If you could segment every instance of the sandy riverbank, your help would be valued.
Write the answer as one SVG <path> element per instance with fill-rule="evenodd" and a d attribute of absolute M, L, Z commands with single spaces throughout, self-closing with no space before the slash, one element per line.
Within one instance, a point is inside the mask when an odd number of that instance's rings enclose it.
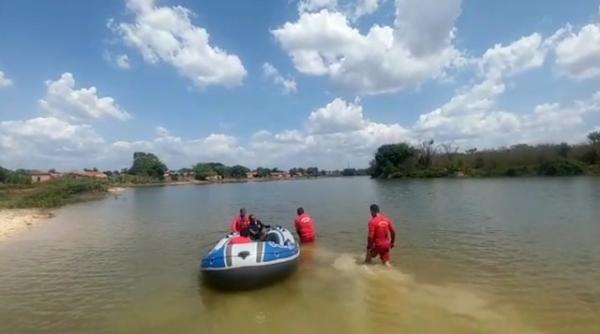
<path fill-rule="evenodd" d="M 24 232 L 47 219 L 53 217 L 54 215 L 51 211 L 42 209 L 0 209 L 0 242 L 3 240 Z"/>

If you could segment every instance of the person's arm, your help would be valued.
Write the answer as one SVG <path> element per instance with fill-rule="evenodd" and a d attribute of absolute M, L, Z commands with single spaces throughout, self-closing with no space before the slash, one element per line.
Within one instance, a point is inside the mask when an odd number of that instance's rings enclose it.
<path fill-rule="evenodd" d="M 371 249 L 373 245 L 373 242 L 375 230 L 374 225 L 370 222 L 369 221 L 368 228 L 368 236 L 367 245 L 367 249 Z"/>
<path fill-rule="evenodd" d="M 396 234 L 394 223 L 390 218 L 389 230 L 391 238 L 391 248 L 393 248 L 395 244 Z"/>
<path fill-rule="evenodd" d="M 300 223 L 298 218 L 297 217 L 294 221 L 294 225 L 297 233 L 300 237 Z"/>
<path fill-rule="evenodd" d="M 236 217 L 234 217 L 231 225 L 231 231 L 234 232 L 240 232 L 237 229 L 237 223 L 236 225 L 237 220 Z"/>

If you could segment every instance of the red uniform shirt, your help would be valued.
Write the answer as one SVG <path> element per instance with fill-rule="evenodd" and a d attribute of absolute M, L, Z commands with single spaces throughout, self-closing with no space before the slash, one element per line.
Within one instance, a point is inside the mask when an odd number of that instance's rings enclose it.
<path fill-rule="evenodd" d="M 251 243 L 252 241 L 250 238 L 242 236 L 237 236 L 230 240 L 229 243 L 231 245 L 236 244 L 240 244 Z"/>
<path fill-rule="evenodd" d="M 239 232 L 243 230 L 248 228 L 250 224 L 250 222 L 247 216 L 244 216 L 243 218 L 238 215 L 239 216 L 234 217 L 234 218 L 232 222 L 231 227 L 232 232 Z"/>
<path fill-rule="evenodd" d="M 298 234 L 302 243 L 313 242 L 315 239 L 316 234 L 314 224 L 312 218 L 308 214 L 304 213 L 297 217 L 295 221 L 295 227 Z"/>
<path fill-rule="evenodd" d="M 390 240 L 392 234 L 395 235 L 395 228 L 392 220 L 388 217 L 381 214 L 379 214 L 373 218 L 369 222 L 369 231 L 368 240 L 369 246 L 374 246 L 378 247 L 387 246 L 389 247 L 391 241 Z"/>

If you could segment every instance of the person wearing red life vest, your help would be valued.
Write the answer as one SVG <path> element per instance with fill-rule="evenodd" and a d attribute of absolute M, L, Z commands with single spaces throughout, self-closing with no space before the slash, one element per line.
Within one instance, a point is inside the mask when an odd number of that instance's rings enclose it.
<path fill-rule="evenodd" d="M 390 251 L 394 246 L 396 234 L 393 221 L 388 217 L 380 213 L 380 208 L 375 204 L 370 205 L 370 211 L 372 218 L 369 222 L 368 227 L 367 253 L 365 262 L 370 263 L 373 258 L 379 256 L 381 259 L 382 263 L 389 267 L 390 263 Z"/>
<path fill-rule="evenodd" d="M 247 229 L 250 224 L 250 222 L 246 214 L 246 209 L 241 207 L 239 215 L 235 216 L 232 222 L 231 227 L 231 231 L 234 232 L 240 232 L 243 230 Z"/>
<path fill-rule="evenodd" d="M 252 241 L 252 239 L 250 238 L 248 229 L 244 229 L 239 232 L 239 235 L 231 239 L 229 242 L 230 245 L 238 244 L 242 244 L 251 243 Z"/>
<path fill-rule="evenodd" d="M 294 224 L 297 232 L 299 236 L 301 243 L 310 243 L 315 241 L 316 237 L 316 233 L 313 220 L 311 216 L 304 212 L 304 210 L 301 206 L 297 209 L 297 213 L 298 217 L 295 220 Z"/>

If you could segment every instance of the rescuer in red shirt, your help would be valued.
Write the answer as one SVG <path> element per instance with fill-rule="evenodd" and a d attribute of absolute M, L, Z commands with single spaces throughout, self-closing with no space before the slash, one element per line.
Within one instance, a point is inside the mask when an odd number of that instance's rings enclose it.
<path fill-rule="evenodd" d="M 240 232 L 248 228 L 250 224 L 250 222 L 247 216 L 246 215 L 246 209 L 241 207 L 239 215 L 234 217 L 234 218 L 231 225 L 231 231 L 234 232 Z"/>
<path fill-rule="evenodd" d="M 242 244 L 251 243 L 252 241 L 249 235 L 248 229 L 243 229 L 245 230 L 240 231 L 238 236 L 235 237 L 230 240 L 229 243 L 231 245 L 238 244 Z"/>
<path fill-rule="evenodd" d="M 301 206 L 297 209 L 297 213 L 298 217 L 295 220 L 294 224 L 297 232 L 299 236 L 301 243 L 307 243 L 314 242 L 316 237 L 316 233 L 314 225 L 313 220 L 310 215 L 306 214 Z"/>
<path fill-rule="evenodd" d="M 369 227 L 367 247 L 366 263 L 370 263 L 373 258 L 379 256 L 384 264 L 389 267 L 390 263 L 390 249 L 394 247 L 395 237 L 395 230 L 393 222 L 390 218 L 380 213 L 380 208 L 375 204 L 370 205 L 370 211 L 372 218 L 369 222 L 368 227 Z"/>

